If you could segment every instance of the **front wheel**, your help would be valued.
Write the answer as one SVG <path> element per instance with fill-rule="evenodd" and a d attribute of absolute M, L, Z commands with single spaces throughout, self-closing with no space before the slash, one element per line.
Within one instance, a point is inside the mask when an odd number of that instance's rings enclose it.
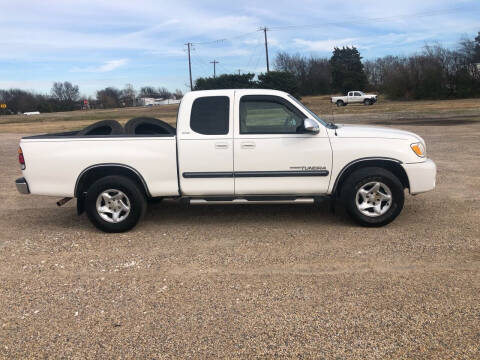
<path fill-rule="evenodd" d="M 368 105 L 366 106 L 371 105 L 372 105 L 372 100 L 368 99 L 365 99 L 364 101 L 364 105 Z"/>
<path fill-rule="evenodd" d="M 404 187 L 396 176 L 386 169 L 374 167 L 370 167 L 357 170 L 352 173 L 342 187 L 341 194 L 342 200 L 346 208 L 347 212 L 355 221 L 361 225 L 371 227 L 377 227 L 385 225 L 393 221 L 400 213 L 404 204 Z"/>
<path fill-rule="evenodd" d="M 93 224 L 99 229 L 105 232 L 115 233 L 127 231 L 135 226 L 146 211 L 146 200 L 144 194 L 132 180 L 123 176 L 108 176 L 98 180 L 91 185 L 87 192 L 85 200 L 85 209 L 88 217 Z"/>

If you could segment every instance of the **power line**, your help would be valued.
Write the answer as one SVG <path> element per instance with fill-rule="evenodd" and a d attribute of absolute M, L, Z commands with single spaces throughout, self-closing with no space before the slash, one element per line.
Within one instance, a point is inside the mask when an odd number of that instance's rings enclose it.
<path fill-rule="evenodd" d="M 192 66 L 194 70 L 197 69 L 196 72 L 198 75 L 205 76 L 210 72 L 210 66 L 208 66 L 204 63 L 200 61 L 198 57 L 194 57 L 193 59 L 192 57 Z"/>
<path fill-rule="evenodd" d="M 245 33 L 230 37 L 226 38 L 222 38 L 214 40 L 202 42 L 197 42 L 191 44 L 195 45 L 201 45 L 216 44 L 220 44 L 227 41 L 244 37 L 252 34 L 257 33 L 258 30 L 254 31 L 253 31 Z"/>
<path fill-rule="evenodd" d="M 246 66 L 247 72 L 250 67 L 250 65 L 254 66 L 253 65 L 252 61 L 258 50 L 258 49 L 261 45 L 261 41 L 259 40 L 255 45 L 252 52 L 251 53 L 247 63 Z"/>
<path fill-rule="evenodd" d="M 260 28 L 254 31 L 243 33 L 235 36 L 208 41 L 200 42 L 189 42 L 185 44 L 187 47 L 189 67 L 190 87 L 193 90 L 191 51 L 194 45 L 203 45 L 222 44 L 230 40 L 241 38 L 262 31 L 264 32 L 265 56 L 266 60 L 267 72 L 269 72 L 269 63 L 268 44 L 267 31 L 278 31 L 294 29 L 311 28 L 315 28 L 327 26 L 343 25 L 347 24 L 352 25 L 357 25 L 366 22 L 381 22 L 404 18 L 414 18 L 434 16 L 446 13 L 458 12 L 468 10 L 472 12 L 472 10 L 468 7 L 453 7 L 455 8 L 432 10 L 407 14 L 403 14 L 391 16 L 367 18 L 360 18 L 334 22 L 327 22 L 311 24 L 297 25 L 279 26 L 267 28 L 266 26 Z M 258 42 L 250 56 L 247 65 L 247 70 L 256 53 L 258 46 L 262 43 Z M 216 65 L 219 62 L 215 60 L 210 63 L 214 63 L 214 78 L 216 75 Z M 254 70 L 256 70 L 261 56 L 260 55 L 257 59 Z"/>
<path fill-rule="evenodd" d="M 357 25 L 364 22 L 380 22 L 398 19 L 403 18 L 409 18 L 424 17 L 440 15 L 447 13 L 462 11 L 468 10 L 471 11 L 471 9 L 466 7 L 457 7 L 453 8 L 436 10 L 431 10 L 422 12 L 389 16 L 384 17 L 364 18 L 351 19 L 343 21 L 337 22 L 325 22 L 312 24 L 283 26 L 272 27 L 268 30 L 273 31 L 277 31 L 294 29 L 307 28 L 315 28 L 322 27 L 328 25 L 338 25 L 351 24 Z"/>
<path fill-rule="evenodd" d="M 316 28 L 328 25 L 333 25 L 356 24 L 363 22 L 379 22 L 391 20 L 399 18 L 405 18 L 424 17 L 440 15 L 446 13 L 465 11 L 472 11 L 472 9 L 468 7 L 453 7 L 453 8 L 434 10 L 430 10 L 421 12 L 381 17 L 350 19 L 338 22 L 324 22 L 312 24 L 297 25 L 279 26 L 271 27 L 266 30 L 271 31 L 277 31 L 301 28 Z M 197 45 L 220 44 L 227 41 L 247 36 L 258 32 L 259 31 L 265 31 L 261 28 L 255 31 L 249 32 L 226 38 L 222 38 L 201 42 L 192 42 L 191 45 Z"/>

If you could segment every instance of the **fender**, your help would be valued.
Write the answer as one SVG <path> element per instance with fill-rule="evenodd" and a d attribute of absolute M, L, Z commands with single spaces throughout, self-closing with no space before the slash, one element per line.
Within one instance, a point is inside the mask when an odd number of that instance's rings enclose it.
<path fill-rule="evenodd" d="M 398 165 L 401 170 L 401 176 L 399 180 L 405 185 L 403 186 L 409 187 L 408 178 L 403 167 L 399 166 L 404 163 L 397 159 L 386 157 L 367 157 L 363 158 L 355 159 L 344 166 L 337 176 L 335 180 L 333 188 L 331 194 L 334 195 L 338 192 L 338 187 L 343 181 L 344 176 L 348 174 L 350 170 L 353 170 L 356 166 L 356 165 L 364 162 L 368 163 L 369 162 L 373 162 L 378 161 L 385 162 L 393 164 Z"/>
<path fill-rule="evenodd" d="M 124 164 L 116 163 L 104 163 L 92 165 L 88 167 L 81 172 L 77 178 L 74 190 L 74 196 L 78 198 L 81 194 L 80 191 L 82 187 L 85 177 L 91 170 L 107 167 L 113 167 L 125 170 L 138 179 L 143 186 L 143 187 L 147 196 L 151 197 L 146 181 L 143 177 L 137 170 L 130 166 Z"/>

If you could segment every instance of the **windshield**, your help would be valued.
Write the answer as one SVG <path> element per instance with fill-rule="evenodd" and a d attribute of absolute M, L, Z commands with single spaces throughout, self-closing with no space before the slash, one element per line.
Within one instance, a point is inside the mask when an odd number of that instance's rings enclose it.
<path fill-rule="evenodd" d="M 293 100 L 294 100 L 296 104 L 297 104 L 302 108 L 306 110 L 311 116 L 325 126 L 328 124 L 317 115 L 307 107 L 300 101 L 293 96 L 289 94 L 288 96 Z"/>

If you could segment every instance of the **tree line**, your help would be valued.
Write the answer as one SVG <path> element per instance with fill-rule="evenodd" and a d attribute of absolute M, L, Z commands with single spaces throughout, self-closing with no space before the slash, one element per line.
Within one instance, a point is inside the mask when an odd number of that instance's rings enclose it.
<path fill-rule="evenodd" d="M 350 90 L 374 91 L 385 95 L 391 99 L 411 100 L 416 99 L 438 99 L 476 97 L 480 96 L 480 32 L 474 40 L 462 39 L 453 50 L 437 45 L 426 46 L 418 53 L 408 56 L 386 56 L 372 60 L 363 61 L 360 53 L 356 47 L 335 48 L 330 58 L 310 57 L 282 52 L 278 53 L 275 59 L 275 71 L 258 75 L 258 79 L 254 79 L 254 74 L 234 75 L 224 75 L 214 78 L 197 78 L 194 90 L 233 88 L 272 88 L 286 91 L 298 96 L 344 93 Z"/>
<path fill-rule="evenodd" d="M 360 53 L 356 47 L 335 48 L 330 58 L 299 55 L 282 52 L 277 54 L 274 62 L 275 70 L 267 73 L 225 74 L 215 77 L 200 77 L 195 80 L 194 90 L 237 88 L 263 88 L 283 90 L 297 96 L 343 93 L 350 90 L 374 91 L 385 95 L 391 99 L 438 99 L 476 97 L 480 97 L 480 31 L 475 39 L 462 39 L 453 50 L 437 45 L 426 45 L 421 51 L 409 56 L 386 56 L 372 60 L 363 61 Z M 182 91 L 178 90 L 172 93 L 164 87 L 145 86 L 138 91 L 129 83 L 122 89 L 109 87 L 96 91 L 96 96 L 87 98 L 81 96 L 78 86 L 67 81 L 54 83 L 49 94 L 41 94 L 18 89 L 0 90 L 0 104 L 6 104 L 8 109 L 0 109 L 0 114 L 12 114 L 29 111 L 50 112 L 75 110 L 83 108 L 85 98 L 91 108 L 110 108 L 135 106 L 138 98 L 148 97 L 170 99 L 183 97 Z"/>
<path fill-rule="evenodd" d="M 6 109 L 0 109 L 0 115 L 22 113 L 30 111 L 38 111 L 42 113 L 78 110 L 86 107 L 91 108 L 113 108 L 135 106 L 138 102 L 138 98 L 148 98 L 146 97 L 169 99 L 175 98 L 180 99 L 183 95 L 181 89 L 171 93 L 166 87 L 160 87 L 146 86 L 137 91 L 131 84 L 127 84 L 122 90 L 114 87 L 109 87 L 96 91 L 96 97 L 88 97 L 80 95 L 79 86 L 66 81 L 64 82 L 54 82 L 49 94 L 40 94 L 30 91 L 18 89 L 0 90 L 0 104 L 6 104 Z M 88 105 L 84 104 L 85 99 Z"/>

